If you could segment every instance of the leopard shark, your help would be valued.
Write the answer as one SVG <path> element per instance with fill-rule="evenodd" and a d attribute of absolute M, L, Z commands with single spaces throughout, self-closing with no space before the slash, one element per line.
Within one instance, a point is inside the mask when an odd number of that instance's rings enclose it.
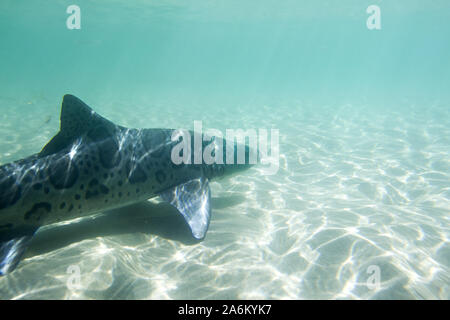
<path fill-rule="evenodd" d="M 180 163 L 173 161 L 173 150 L 185 136 L 177 129 L 143 129 L 127 128 L 116 124 L 99 115 L 74 95 L 66 94 L 62 101 L 59 132 L 37 154 L 0 166 L 0 275 L 8 274 L 15 269 L 37 230 L 42 226 L 62 222 L 137 203 L 157 196 L 174 206 L 184 218 L 195 239 L 203 240 L 208 229 L 211 215 L 211 194 L 209 180 L 241 172 L 252 165 L 248 160 L 243 163 L 218 161 L 211 163 L 196 163 L 184 155 L 187 160 Z M 225 150 L 226 143 L 222 137 L 202 137 L 202 147 L 229 152 Z M 238 148 L 243 146 L 233 142 L 234 148 L 232 154 L 236 157 Z M 246 159 L 250 158 L 250 147 L 244 146 Z M 185 130 L 192 139 L 195 132 Z"/>

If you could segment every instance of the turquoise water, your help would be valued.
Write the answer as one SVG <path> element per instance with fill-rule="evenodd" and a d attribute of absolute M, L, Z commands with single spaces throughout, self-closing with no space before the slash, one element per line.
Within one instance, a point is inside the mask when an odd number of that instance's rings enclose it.
<path fill-rule="evenodd" d="M 73 1 L 45 1 L 3 0 L 0 4 L 0 164 L 6 163 L 38 152 L 58 130 L 61 98 L 66 92 L 78 96 L 100 114 L 121 125 L 132 127 L 192 128 L 195 120 L 203 120 L 203 128 L 279 129 L 279 171 L 274 175 L 264 175 L 260 165 L 243 174 L 211 184 L 213 214 L 206 240 L 193 246 L 186 243 L 188 232 L 168 207 L 154 201 L 61 226 L 51 226 L 40 230 L 17 270 L 0 280 L 0 299 L 385 299 L 450 299 L 449 201 L 450 197 L 450 3 L 446 1 L 281 1 L 199 1 L 76 1 L 81 10 L 81 30 L 66 29 L 67 8 Z M 367 30 L 368 6 L 374 4 L 381 8 L 381 30 Z M 163 236 L 172 226 L 158 226 L 162 218 L 172 222 L 179 237 Z M 80 271 L 78 286 L 68 286 L 74 265 Z M 368 285 L 374 266 L 379 272 L 379 285 L 374 288 Z"/>

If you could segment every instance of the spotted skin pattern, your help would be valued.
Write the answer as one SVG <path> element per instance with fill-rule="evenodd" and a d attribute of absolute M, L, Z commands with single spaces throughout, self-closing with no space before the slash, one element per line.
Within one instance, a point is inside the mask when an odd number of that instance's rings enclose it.
<path fill-rule="evenodd" d="M 214 165 L 174 164 L 171 160 L 171 150 L 179 141 L 171 141 L 173 129 L 130 129 L 119 126 L 101 117 L 76 97 L 67 94 L 63 100 L 60 131 L 44 148 L 41 153 L 0 167 L 0 228 L 12 229 L 21 225 L 39 226 L 83 216 L 149 199 L 162 191 L 200 176 L 211 178 L 224 174 L 224 166 Z"/>
<path fill-rule="evenodd" d="M 61 112 L 60 130 L 43 149 L 40 153 L 21 160 L 0 166 L 0 259 L 2 251 L 9 250 L 10 239 L 20 239 L 17 243 L 25 245 L 33 234 L 40 226 L 80 217 L 146 200 L 161 193 L 198 178 L 210 179 L 224 175 L 227 171 L 228 165 L 213 164 L 209 165 L 203 164 L 176 164 L 171 161 L 172 150 L 179 140 L 172 141 L 173 129 L 132 129 L 119 126 L 98 115 L 82 101 L 71 95 L 64 95 Z M 0 276 L 3 268 L 9 272 L 9 266 L 0 262 Z M 203 148 L 214 141 L 206 139 L 203 143 Z M 13 268 L 17 264 L 18 258 L 9 263 Z M 189 132 L 192 143 L 194 135 Z M 249 165 L 243 165 L 245 170 Z"/>

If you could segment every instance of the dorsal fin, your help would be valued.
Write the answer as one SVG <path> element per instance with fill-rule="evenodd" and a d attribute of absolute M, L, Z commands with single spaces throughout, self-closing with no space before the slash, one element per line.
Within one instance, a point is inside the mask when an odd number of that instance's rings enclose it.
<path fill-rule="evenodd" d="M 60 130 L 47 144 L 41 151 L 38 156 L 43 157 L 58 152 L 72 144 L 76 139 L 85 136 L 89 130 L 100 126 L 106 129 L 108 132 L 113 133 L 117 126 L 113 123 L 97 114 L 86 104 L 75 96 L 66 93 L 63 98 L 61 110 L 60 123 Z"/>

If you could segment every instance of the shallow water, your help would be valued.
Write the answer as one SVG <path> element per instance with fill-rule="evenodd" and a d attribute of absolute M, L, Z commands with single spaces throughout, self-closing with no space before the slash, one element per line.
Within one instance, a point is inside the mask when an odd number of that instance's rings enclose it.
<path fill-rule="evenodd" d="M 450 75 L 448 32 L 449 5 L 444 1 L 436 1 L 426 7 L 419 1 L 398 1 L 394 4 L 379 3 L 383 18 L 381 31 L 368 31 L 365 24 L 369 2 L 345 1 L 338 7 L 327 1 L 287 1 L 282 5 L 274 1 L 196 1 L 126 2 L 78 1 L 82 12 L 82 30 L 66 30 L 67 2 L 30 4 L 25 1 L 3 1 L 0 7 L 2 41 L 0 53 L 0 163 L 6 163 L 39 151 L 58 130 L 61 97 L 66 93 L 76 94 L 97 112 L 118 124 L 131 127 L 192 128 L 194 120 L 203 120 L 203 128 L 279 129 L 279 172 L 266 176 L 261 165 L 232 178 L 211 182 L 213 215 L 205 241 L 193 245 L 188 229 L 170 206 L 153 201 L 64 225 L 41 228 L 18 268 L 10 275 L 0 278 L 0 299 L 450 299 L 450 203 L 450 101 L 447 89 Z M 368 284 L 374 268 L 379 271 L 380 284 L 375 289 Z M 70 286 L 73 269 L 81 271 L 78 286 Z"/>

